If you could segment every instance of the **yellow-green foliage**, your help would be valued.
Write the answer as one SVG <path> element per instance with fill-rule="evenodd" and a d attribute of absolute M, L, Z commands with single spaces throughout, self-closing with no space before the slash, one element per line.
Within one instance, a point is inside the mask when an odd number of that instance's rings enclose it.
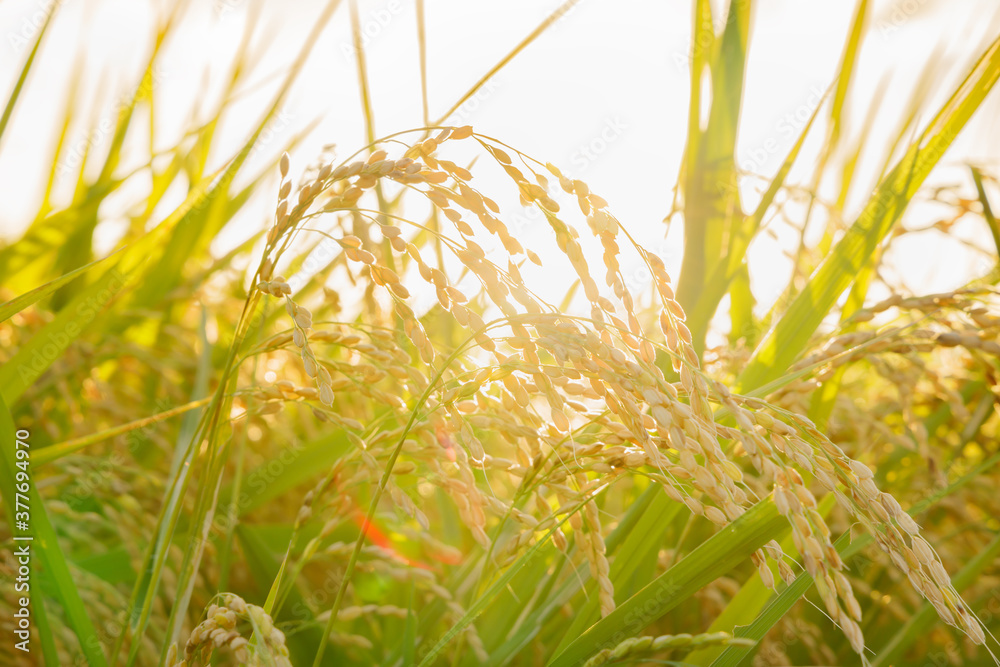
<path fill-rule="evenodd" d="M 857 219 L 843 220 L 850 175 L 864 145 L 846 146 L 841 121 L 870 7 L 859 2 L 835 83 L 752 211 L 742 210 L 735 150 L 753 3 L 740 0 L 714 21 L 710 2 L 696 0 L 687 147 L 673 206 L 685 229 L 682 270 L 676 283 L 659 257 L 636 242 L 603 197 L 553 164 L 467 126 L 440 122 L 386 137 L 375 137 L 358 7 L 330 1 L 321 11 L 264 115 L 246 130 L 242 149 L 217 164 L 208 158 L 236 89 L 256 73 L 249 36 L 211 118 L 162 154 L 134 161 L 134 129 L 160 109 L 151 83 L 161 44 L 176 36 L 179 9 L 164 19 L 143 76 L 118 114 L 108 155 L 87 155 L 70 201 L 53 201 L 51 178 L 37 216 L 18 239 L 0 249 L 0 490 L 6 517 L 0 537 L 13 546 L 19 439 L 30 433 L 34 566 L 32 655 L 14 649 L 4 617 L 3 664 L 593 665 L 669 659 L 688 664 L 879 664 L 987 664 L 996 628 L 998 405 L 1000 314 L 996 270 L 959 289 L 932 295 L 899 293 L 879 272 L 884 254 L 906 231 L 901 222 L 912 199 L 929 196 L 1000 243 L 987 166 L 969 170 L 977 200 L 921 186 L 1000 76 L 1000 39 L 978 55 L 963 84 L 918 126 L 915 111 L 901 126 L 895 156 Z M 331 18 L 352 26 L 368 144 L 300 166 L 279 149 L 265 171 L 248 175 L 245 167 Z M 831 222 L 817 246 L 803 242 L 786 292 L 763 319 L 755 314 L 746 252 L 784 196 L 805 192 Z M 94 254 L 101 204 L 139 173 L 153 186 L 134 200 L 113 254 Z M 785 182 L 815 121 L 822 115 L 827 132 L 811 184 Z M 559 305 L 538 296 L 536 266 L 572 276 L 572 293 Z M 264 224 L 223 256 L 213 246 L 246 207 Z M 0 120 L 1 142 L 50 25 L 45 21 Z M 546 244 L 526 248 L 513 222 L 527 210 L 548 224 Z M 576 3 L 556 10 L 455 105 L 467 99 Z M 846 175 L 836 202 L 815 196 L 822 173 L 838 166 Z M 642 266 L 652 280 L 639 288 L 622 273 L 625 264 Z M 160 206 L 172 185 L 186 190 L 183 203 L 171 212 Z M 426 82 L 423 2 L 417 2 L 421 74 Z M 504 177 L 492 191 L 479 190 L 483 171 Z M 18 593 L 4 585 L 3 607 L 14 610 Z M 728 340 L 709 332 L 728 316 Z M 3 576 L 14 578 L 16 562 L 3 559 Z M 86 163 L 104 160 L 96 177 Z"/>

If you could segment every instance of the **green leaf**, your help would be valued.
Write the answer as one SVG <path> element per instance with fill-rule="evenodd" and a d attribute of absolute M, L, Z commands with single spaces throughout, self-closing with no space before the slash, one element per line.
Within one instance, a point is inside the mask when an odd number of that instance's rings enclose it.
<path fill-rule="evenodd" d="M 630 530 L 626 533 L 620 551 L 611 564 L 609 576 L 615 587 L 616 595 L 620 588 L 633 577 L 642 563 L 650 557 L 658 552 L 662 545 L 664 532 L 683 505 L 672 500 L 656 486 L 656 493 L 648 507 L 642 514 L 642 519 L 659 530 Z M 599 619 L 599 602 L 594 583 L 594 590 L 579 610 L 555 652 L 557 654 L 563 650 L 587 628 Z"/>
<path fill-rule="evenodd" d="M 119 249 L 110 255 L 80 267 L 56 279 L 38 287 L 7 302 L 0 305 L 0 322 L 5 321 L 15 314 L 26 308 L 52 293 L 59 288 L 85 273 L 92 268 L 108 260 L 123 249 Z"/>
<path fill-rule="evenodd" d="M 16 105 L 35 59 L 42 41 L 47 32 L 48 28 L 60 5 L 55 3 L 50 8 L 40 29 L 38 35 L 28 56 L 5 106 L 3 113 L 0 117 L 0 141 L 2 139 L 14 109 Z"/>
<path fill-rule="evenodd" d="M 33 466 L 41 467 L 96 443 L 123 435 L 137 429 L 145 428 L 153 424 L 199 408 L 207 404 L 210 399 L 206 398 L 191 402 L 163 412 L 99 432 L 61 443 L 48 446 L 38 451 L 33 458 Z"/>
<path fill-rule="evenodd" d="M 977 191 L 977 195 L 982 206 L 984 218 L 990 230 L 994 244 L 1000 256 L 1000 226 L 994 214 L 983 184 L 981 173 L 978 168 L 972 167 L 971 171 Z"/>
<path fill-rule="evenodd" d="M 415 604 L 415 580 L 411 580 L 409 593 L 406 622 L 403 637 L 403 667 L 411 667 L 415 664 L 416 632 L 417 618 Z"/>
<path fill-rule="evenodd" d="M 778 193 L 784 185 L 787 176 L 794 164 L 822 107 L 821 103 L 816 106 L 798 138 L 785 158 L 754 211 L 740 225 L 736 226 L 730 239 L 724 260 L 717 263 L 700 291 L 697 304 L 692 308 L 687 310 L 687 324 L 693 333 L 700 332 L 699 338 L 703 338 L 721 299 L 746 264 L 746 254 L 751 242 L 760 230 L 765 216 Z"/>
<path fill-rule="evenodd" d="M 712 622 L 706 632 L 731 631 L 741 625 L 750 623 L 761 611 L 771 596 L 771 592 L 764 584 L 758 573 L 754 572 L 716 618 Z M 712 646 L 694 651 L 685 657 L 687 661 L 696 666 L 708 665 L 726 649 L 721 646 Z M 817 510 L 825 519 L 836 503 L 836 498 L 829 493 L 820 503 Z M 783 553 L 795 555 L 796 551 L 792 536 L 787 533 L 780 543 Z"/>
<path fill-rule="evenodd" d="M 270 583 L 274 578 L 279 566 L 280 544 L 269 544 L 265 531 L 255 527 L 238 525 L 235 532 L 238 537 L 250 575 L 259 589 L 266 591 Z M 275 621 L 295 621 L 303 624 L 302 630 L 288 635 L 287 644 L 294 664 L 298 665 L 311 663 L 321 632 L 305 598 L 297 587 L 292 587 L 288 594 L 288 606 L 289 612 L 278 616 Z M 329 666 L 343 664 L 344 657 L 335 646 L 322 664 Z"/>
<path fill-rule="evenodd" d="M 31 564 L 32 572 L 51 582 L 51 590 L 66 616 L 79 642 L 80 649 L 90 665 L 100 667 L 107 664 L 100 642 L 59 544 L 57 534 L 47 515 L 44 504 L 37 491 L 37 479 L 28 480 L 28 492 L 24 494 L 17 493 L 17 473 L 22 472 L 15 467 L 17 449 L 30 452 L 30 440 L 20 438 L 5 400 L 0 396 L 0 492 L 7 522 L 18 547 L 27 546 L 32 556 L 37 559 Z M 15 530 L 14 520 L 16 511 L 29 511 L 29 531 Z M 41 586 L 33 586 L 31 597 L 34 609 L 42 605 Z M 29 442 L 29 449 L 17 446 L 18 440 Z M 26 535 L 30 540 L 16 541 Z M 19 506 L 27 505 L 27 510 L 22 510 Z"/>
<path fill-rule="evenodd" d="M 813 584 L 813 578 L 807 574 L 802 574 L 779 594 L 749 626 L 737 626 L 734 630 L 734 636 L 760 641 L 773 625 L 779 621 L 802 595 L 806 593 Z M 712 663 L 712 667 L 736 667 L 754 650 L 756 644 L 751 647 L 741 646 L 728 648 Z M 850 542 L 845 534 L 835 545 L 841 552 Z"/>
<path fill-rule="evenodd" d="M 844 105 L 853 75 L 868 13 L 868 0 L 861 0 L 858 4 L 852 24 L 851 32 L 847 41 L 841 62 L 839 75 L 831 109 L 831 135 L 827 146 L 830 150 L 835 147 L 840 135 L 844 119 Z"/>
<path fill-rule="evenodd" d="M 741 374 L 738 383 L 740 392 L 753 389 L 778 376 L 796 360 L 823 319 L 903 214 L 906 206 L 936 164 L 1000 77 L 1000 39 L 997 39 L 982 55 L 963 82 L 929 125 L 922 138 L 913 144 L 880 185 L 858 219 L 828 255 L 784 315 L 768 333 Z"/>
<path fill-rule="evenodd" d="M 584 563 L 560 581 L 560 570 L 570 562 L 554 546 L 547 548 L 536 557 L 531 566 L 543 570 L 547 577 L 546 583 L 533 600 L 536 609 L 528 615 L 523 614 L 523 602 L 513 609 L 507 604 L 506 613 L 516 616 L 517 625 L 502 634 L 507 638 L 498 646 L 487 644 L 491 659 L 489 664 L 497 666 L 509 664 L 533 638 L 539 635 L 568 637 L 558 612 L 575 596 L 589 579 L 589 567 Z M 605 540 L 608 558 L 620 553 L 624 557 L 629 551 L 633 534 L 645 534 L 635 529 L 641 520 L 656 513 L 650 509 L 654 499 L 664 495 L 658 486 L 650 484 L 647 490 L 631 503 L 619 522 Z M 493 620 L 487 612 L 482 618 L 479 630 L 484 639 L 488 636 L 496 636 L 492 626 Z M 557 558 L 554 567 L 549 565 L 551 555 Z M 495 601 L 494 606 L 503 604 L 502 598 Z"/>
<path fill-rule="evenodd" d="M 742 99 L 752 1 L 730 3 L 728 16 L 722 36 L 717 42 L 719 50 L 709 66 L 712 88 L 711 106 L 707 127 L 693 138 L 694 128 L 689 128 L 689 141 L 685 158 L 686 180 L 684 187 L 684 253 L 677 291 L 677 300 L 687 311 L 695 308 L 707 278 L 725 258 L 726 237 L 743 218 L 736 180 L 735 153 Z M 695 6 L 695 43 L 692 61 L 692 92 L 702 84 L 701 35 L 711 29 L 711 16 L 706 3 L 697 2 Z M 704 341 L 704 331 L 692 331 L 696 349 L 700 351 Z M 700 113 L 700 93 L 699 99 L 693 99 L 689 114 Z M 699 116 L 689 115 L 689 123 L 700 124 Z"/>
<path fill-rule="evenodd" d="M 131 283 L 135 276 L 134 271 L 121 271 L 121 261 L 99 279 L 80 293 L 26 343 L 0 369 L 0 394 L 6 402 L 13 404 L 62 354 L 79 336 L 98 320 L 101 312 Z"/>
<path fill-rule="evenodd" d="M 99 319 L 98 315 L 141 275 L 150 252 L 186 213 L 205 193 L 206 182 L 194 188 L 183 203 L 159 225 L 123 252 L 118 262 L 99 279 L 76 294 L 72 301 L 60 310 L 54 319 L 42 328 L 0 368 L 0 394 L 8 404 L 13 404 L 68 347 Z"/>
<path fill-rule="evenodd" d="M 661 617 L 702 588 L 746 560 L 751 554 L 776 536 L 788 523 L 778 512 L 771 499 L 767 498 L 759 502 L 750 510 L 730 525 L 721 529 L 675 565 L 590 628 L 547 664 L 551 667 L 568 667 L 579 665 L 595 653 L 605 648 L 612 648 L 625 639 L 635 636 L 651 623 Z"/>
<path fill-rule="evenodd" d="M 764 610 L 750 625 L 739 628 L 734 634 L 739 637 L 753 639 L 759 642 L 767 633 L 792 607 L 798 599 L 807 592 L 814 580 L 806 573 L 802 573 L 798 578 L 769 603 Z M 1000 453 L 996 453 L 967 473 L 944 488 L 939 490 L 907 511 L 914 518 L 1000 462 Z M 853 541 L 846 533 L 834 545 L 845 562 L 874 540 L 866 533 Z M 713 662 L 711 667 L 736 667 L 755 647 L 729 647 Z"/>
<path fill-rule="evenodd" d="M 488 652 L 492 653 L 491 649 L 501 644 L 504 639 L 516 625 L 523 613 L 524 607 L 536 601 L 538 592 L 555 584 L 551 571 L 551 562 L 558 552 L 551 544 L 539 551 L 537 557 L 524 567 L 519 572 L 483 613 L 478 624 L 480 636 Z"/>
<path fill-rule="evenodd" d="M 473 604 L 469 606 L 465 614 L 439 640 L 428 652 L 419 664 L 423 667 L 434 664 L 444 647 L 460 632 L 470 625 L 486 608 L 508 585 L 518 572 L 526 565 L 532 562 L 557 529 L 568 520 L 571 515 L 580 509 L 584 503 L 580 503 L 577 507 L 571 509 L 563 519 L 525 552 L 500 576 L 486 592 L 479 596 Z"/>
<path fill-rule="evenodd" d="M 129 552 L 123 545 L 89 557 L 75 559 L 75 564 L 82 569 L 87 571 L 114 585 L 121 583 L 128 583 L 134 581 L 135 573 L 132 567 Z"/>

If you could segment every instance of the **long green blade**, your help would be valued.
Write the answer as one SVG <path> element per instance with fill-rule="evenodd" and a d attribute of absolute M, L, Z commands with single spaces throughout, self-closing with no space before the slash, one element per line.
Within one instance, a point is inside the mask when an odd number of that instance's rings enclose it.
<path fill-rule="evenodd" d="M 18 437 L 13 419 L 5 401 L 0 396 L 0 494 L 9 528 L 14 535 L 32 538 L 15 542 L 19 548 L 27 547 L 29 553 L 37 557 L 40 571 L 30 564 L 31 556 L 28 557 L 30 568 L 52 583 L 51 589 L 77 637 L 80 649 L 90 665 L 101 667 L 107 664 L 100 642 L 59 544 L 58 537 L 47 515 L 44 504 L 37 491 L 37 480 L 29 479 L 33 476 L 16 466 L 17 458 L 17 450 L 30 452 L 30 441 Z M 19 524 L 15 532 L 15 519 L 21 511 L 28 514 L 26 530 Z M 32 587 L 31 598 L 36 605 L 41 601 L 41 586 Z M 19 484 L 28 487 L 25 493 L 20 492 Z M 28 444 L 27 448 L 18 445 L 19 440 Z M 17 481 L 26 478 L 30 481 Z"/>
<path fill-rule="evenodd" d="M 812 577 L 803 572 L 795 581 L 774 598 L 751 624 L 740 629 L 735 634 L 740 637 L 753 639 L 759 642 L 776 623 L 788 612 L 798 599 L 808 591 L 812 584 Z M 1000 453 L 997 453 L 960 478 L 909 509 L 908 513 L 915 517 L 1000 462 Z M 845 561 L 873 541 L 872 536 L 865 534 L 852 542 L 846 533 L 835 545 Z M 755 647 L 730 647 L 712 663 L 712 667 L 736 667 Z"/>
<path fill-rule="evenodd" d="M 62 286 L 77 278 L 99 264 L 103 263 L 118 253 L 121 249 L 108 256 L 85 265 L 43 285 L 0 305 L 0 324 L 15 314 L 51 294 Z"/>
<path fill-rule="evenodd" d="M 739 390 L 744 391 L 758 387 L 778 376 L 794 362 L 828 312 L 900 218 L 910 200 L 1000 77 L 1000 38 L 988 47 L 966 78 L 930 124 L 921 140 L 913 144 L 896 166 L 883 181 L 858 219 L 829 254 L 783 316 L 765 337 L 739 379 Z"/>
<path fill-rule="evenodd" d="M 682 560 L 590 628 L 550 662 L 548 667 L 569 667 L 580 664 L 600 649 L 613 647 L 628 637 L 634 635 L 708 584 L 746 560 L 749 555 L 775 537 L 787 523 L 769 498 L 756 504 L 751 510 L 704 542 Z"/>

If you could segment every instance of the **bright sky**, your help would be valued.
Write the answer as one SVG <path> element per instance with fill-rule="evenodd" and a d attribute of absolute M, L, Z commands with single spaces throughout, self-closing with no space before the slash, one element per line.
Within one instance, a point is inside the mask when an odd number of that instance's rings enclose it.
<path fill-rule="evenodd" d="M 680 224 L 664 239 L 663 216 L 668 212 L 685 136 L 691 1 L 584 0 L 513 61 L 450 121 L 498 138 L 591 184 L 638 239 L 664 256 L 676 277 L 680 260 Z M 86 142 L 106 147 L 115 103 L 133 86 L 146 58 L 157 3 L 137 0 L 76 0 L 63 3 L 0 151 L 0 238 L 15 238 L 35 214 L 71 81 L 77 79 L 82 98 L 68 143 L 75 151 L 63 159 L 72 168 Z M 254 80 L 264 83 L 228 114 L 216 165 L 238 148 L 325 3 L 320 1 L 201 0 L 185 14 L 183 27 L 168 41 L 156 84 L 159 107 L 155 145 L 169 147 L 194 110 L 207 113 L 217 98 L 252 5 L 262 5 Z M 875 7 L 851 98 L 848 133 L 855 135 L 879 84 L 889 81 L 860 172 L 865 186 L 857 188 L 850 211 L 871 188 L 910 93 L 930 57 L 939 65 L 922 127 L 1000 27 L 994 0 L 879 0 Z M 758 0 L 752 30 L 738 159 L 744 168 L 770 177 L 777 169 L 838 65 L 855 2 Z M 555 0 L 505 0 L 501 2 L 427 0 L 430 116 L 435 119 L 560 3 Z M 339 9 L 248 173 L 263 165 L 300 129 L 319 118 L 319 125 L 292 155 L 299 168 L 316 156 L 324 144 L 335 143 L 343 157 L 365 144 L 346 1 Z M 407 0 L 363 0 L 360 5 L 378 135 L 422 125 L 414 4 Z M 987 270 L 986 260 L 969 252 L 959 241 L 931 233 L 904 246 L 906 259 L 895 263 L 909 288 L 919 291 L 950 289 Z M 972 159 L 995 167 L 1000 129 L 996 90 L 944 159 L 933 183 L 965 183 L 967 196 L 974 196 L 964 163 Z M 11 90 L 39 20 L 55 0 L 8 0 L 0 5 L 0 91 Z M 760 295 L 776 294 L 788 278 L 779 250 L 792 238 L 787 231 L 752 248 L 752 277 Z M 122 203 L 146 187 L 140 178 L 101 211 L 110 220 L 97 230 L 100 244 L 113 245 Z M 954 232 L 989 248 L 987 232 L 971 221 Z M 941 211 L 916 204 L 907 216 L 915 225 L 935 220 Z M 263 225 L 274 194 L 266 201 L 235 235 Z M 550 234 L 544 225 L 525 224 L 521 231 L 527 246 Z M 746 181 L 745 206 L 756 203 L 755 183 Z M 812 165 L 816 150 L 806 151 L 799 163 Z M 65 198 L 72 181 L 63 178 L 60 191 Z"/>

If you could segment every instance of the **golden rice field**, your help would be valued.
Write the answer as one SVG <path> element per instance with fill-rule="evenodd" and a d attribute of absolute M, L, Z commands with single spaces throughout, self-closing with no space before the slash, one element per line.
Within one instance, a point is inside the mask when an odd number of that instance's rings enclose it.
<path fill-rule="evenodd" d="M 614 167 L 614 185 L 637 186 L 653 164 L 602 148 L 569 163 L 535 150 L 539 128 L 509 126 L 502 136 L 462 112 L 523 58 L 535 57 L 558 102 L 560 67 L 572 68 L 572 54 L 539 53 L 555 30 L 571 41 L 586 0 L 554 4 L 453 98 L 435 93 L 440 52 L 461 59 L 442 30 L 467 31 L 488 51 L 489 27 L 468 13 L 443 24 L 433 2 L 318 2 L 296 9 L 308 18 L 296 39 L 276 39 L 260 2 L 215 1 L 213 20 L 243 26 L 230 56 L 209 49 L 189 18 L 198 3 L 148 1 L 150 46 L 133 54 L 139 77 L 123 63 L 95 90 L 78 82 L 95 58 L 44 60 L 61 43 L 51 33 L 81 9 L 57 2 L 27 3 L 4 41 L 0 161 L 12 173 L 43 150 L 45 172 L 3 192 L 9 210 L 0 214 L 0 541 L 0 665 L 580 666 L 617 665 L 934 667 L 997 664 L 1000 623 L 1000 237 L 995 85 L 1000 75 L 1000 22 L 954 2 L 948 9 L 989 36 L 949 46 L 957 69 L 945 73 L 931 44 L 915 51 L 916 82 L 895 102 L 857 92 L 872 38 L 921 11 L 921 3 L 854 2 L 835 70 L 801 115 L 789 115 L 789 145 L 763 144 L 776 168 L 763 170 L 741 142 L 743 103 L 754 95 L 755 34 L 781 18 L 775 2 L 693 0 L 663 8 L 685 32 L 684 86 L 665 90 L 686 121 L 665 128 L 684 149 L 648 148 L 677 171 L 638 216 L 583 173 L 593 159 Z M 315 137 L 326 126 L 287 111 L 296 91 L 322 85 L 307 67 L 336 51 L 335 30 L 349 36 L 343 69 L 364 133 Z M 376 133 L 378 77 L 367 56 L 385 45 L 370 26 L 409 33 L 413 93 L 397 100 L 423 122 Z M 193 84 L 191 98 L 164 93 L 162 60 L 176 48 L 222 76 L 173 71 Z M 907 288 L 905 271 L 936 277 L 932 290 Z M 872 122 L 882 107 L 894 109 L 889 130 Z M 625 123 L 616 121 L 598 134 L 607 145 Z M 991 160 L 954 152 L 963 140 Z M 961 262 L 941 250 L 947 242 L 963 247 Z M 760 286 L 780 275 L 777 294 Z"/>

